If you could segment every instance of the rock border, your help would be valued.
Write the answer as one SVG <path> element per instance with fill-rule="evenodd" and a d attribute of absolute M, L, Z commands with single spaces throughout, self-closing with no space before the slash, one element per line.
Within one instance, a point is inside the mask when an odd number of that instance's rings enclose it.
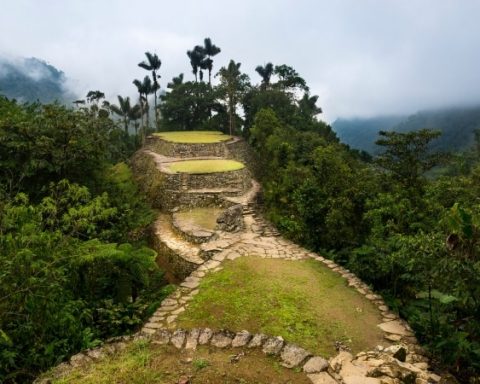
<path fill-rule="evenodd" d="M 221 349 L 228 348 L 246 350 L 256 349 L 261 350 L 265 355 L 275 357 L 283 367 L 290 369 L 300 369 L 310 380 L 314 384 L 336 383 L 349 384 L 394 384 L 408 382 L 419 384 L 437 383 L 441 379 L 437 375 L 428 372 L 426 363 L 411 363 L 405 362 L 410 353 L 406 346 L 378 347 L 374 351 L 362 352 L 354 356 L 348 352 L 343 351 L 328 360 L 320 356 L 316 356 L 298 345 L 286 342 L 281 336 L 271 336 L 260 333 L 251 333 L 245 330 L 238 332 L 223 330 L 215 331 L 209 328 L 177 329 L 159 328 L 153 333 L 147 335 L 139 333 L 129 336 L 113 338 L 106 342 L 103 346 L 81 352 L 71 357 L 69 361 L 59 365 L 49 372 L 48 376 L 36 379 L 34 383 L 39 384 L 48 384 L 51 380 L 67 377 L 74 369 L 88 366 L 93 361 L 100 361 L 106 357 L 111 356 L 124 350 L 129 342 L 139 340 L 146 340 L 154 344 L 163 345 L 173 345 L 176 349 L 191 350 L 196 350 L 198 346 L 208 346 Z"/>

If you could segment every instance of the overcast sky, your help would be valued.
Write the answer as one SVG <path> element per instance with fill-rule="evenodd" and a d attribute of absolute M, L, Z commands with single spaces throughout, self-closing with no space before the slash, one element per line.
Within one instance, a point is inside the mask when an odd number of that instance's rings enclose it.
<path fill-rule="evenodd" d="M 91 89 L 100 89 L 112 98 L 118 94 L 135 96 L 132 80 L 147 73 L 136 65 L 144 59 L 144 51 L 156 52 L 162 60 L 162 88 L 174 76 L 183 71 L 187 79 L 194 78 L 185 52 L 208 37 L 223 50 L 214 60 L 214 71 L 232 59 L 242 63 L 242 68 L 256 83 L 260 79 L 253 69 L 268 62 L 291 65 L 305 78 L 313 94 L 319 94 L 319 104 L 324 110 L 324 119 L 331 121 L 337 117 L 366 116 L 412 112 L 422 109 L 461 104 L 480 104 L 480 0 L 177 0 L 0 0 L 0 56 L 40 57 L 65 72 L 73 89 L 82 94 Z"/>

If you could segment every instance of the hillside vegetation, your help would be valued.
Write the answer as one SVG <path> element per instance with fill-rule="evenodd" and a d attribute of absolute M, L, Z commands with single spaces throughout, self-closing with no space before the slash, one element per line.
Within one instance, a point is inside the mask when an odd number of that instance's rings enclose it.
<path fill-rule="evenodd" d="M 404 133 L 425 128 L 442 131 L 442 136 L 431 145 L 436 150 L 457 152 L 465 150 L 474 144 L 474 134 L 480 127 L 480 107 L 472 107 L 470 108 L 452 108 L 428 111 L 422 111 L 409 116 L 378 117 L 361 119 L 338 119 L 331 126 L 342 141 L 355 149 L 363 150 L 372 154 L 378 154 L 382 149 L 374 143 L 378 138 L 378 131 L 395 131 Z"/>
<path fill-rule="evenodd" d="M 137 103 L 119 95 L 117 105 L 104 100 L 103 92 L 92 91 L 72 109 L 56 104 L 21 104 L 0 96 L 0 381 L 11 383 L 30 382 L 40 372 L 66 359 L 79 350 L 96 345 L 109 336 L 133 332 L 154 310 L 167 291 L 153 251 L 146 246 L 147 229 L 155 216 L 132 182 L 126 160 L 155 131 L 208 130 L 243 136 L 255 154 L 251 166 L 262 185 L 265 214 L 285 236 L 346 266 L 380 293 L 391 308 L 407 319 L 437 368 L 448 369 L 466 384 L 480 381 L 480 371 L 480 135 L 473 136 L 473 146 L 448 158 L 437 152 L 440 141 L 467 143 L 469 130 L 476 128 L 476 108 L 467 113 L 423 115 L 410 119 L 408 125 L 420 130 L 383 131 L 376 139 L 383 153 L 371 159 L 341 143 L 332 128 L 318 118 L 322 111 L 303 78 L 290 65 L 266 63 L 257 67 L 258 81 L 251 81 L 234 59 L 217 71 L 218 84 L 212 83 L 215 56 L 222 51 L 208 39 L 187 52 L 184 63 L 192 65 L 190 79 L 181 74 L 168 82 L 166 91 L 159 96 L 159 73 L 162 63 L 157 55 L 149 52 L 139 66 L 146 70 L 143 80 L 133 80 L 139 96 Z M 451 137 L 424 127 L 442 128 L 441 122 L 460 131 Z M 437 165 L 444 165 L 447 175 L 433 179 L 424 176 Z M 286 277 L 282 292 L 287 296 L 291 277 Z"/>

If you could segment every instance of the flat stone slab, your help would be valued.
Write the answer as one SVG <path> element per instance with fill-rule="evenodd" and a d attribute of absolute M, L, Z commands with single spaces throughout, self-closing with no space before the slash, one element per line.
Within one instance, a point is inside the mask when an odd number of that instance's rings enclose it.
<path fill-rule="evenodd" d="M 356 376 L 346 376 L 348 377 L 343 377 L 344 384 L 380 384 L 383 382 L 379 379 L 370 377 Z"/>
<path fill-rule="evenodd" d="M 307 362 L 303 367 L 303 371 L 308 374 L 313 373 L 318 373 L 324 371 L 328 369 L 329 364 L 327 360 L 321 357 L 317 356 L 310 358 Z"/>
<path fill-rule="evenodd" d="M 378 327 L 384 331 L 385 332 L 403 336 L 410 336 L 412 333 L 408 330 L 406 328 L 401 321 L 397 320 L 392 320 L 394 321 L 391 321 L 379 324 Z"/>
<path fill-rule="evenodd" d="M 337 381 L 331 377 L 328 373 L 324 372 L 313 374 L 308 374 L 307 377 L 311 380 L 312 384 L 337 384 Z"/>

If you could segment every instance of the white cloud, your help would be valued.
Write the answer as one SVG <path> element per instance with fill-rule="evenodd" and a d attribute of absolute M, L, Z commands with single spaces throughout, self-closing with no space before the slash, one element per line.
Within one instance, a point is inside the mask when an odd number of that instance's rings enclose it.
<path fill-rule="evenodd" d="M 91 89 L 99 89 L 111 96 L 118 94 L 136 96 L 132 81 L 147 74 L 136 65 L 144 59 L 144 51 L 155 51 L 162 60 L 162 86 L 181 71 L 188 78 L 192 77 L 186 51 L 209 36 L 223 50 L 215 59 L 215 68 L 225 65 L 232 58 L 240 62 L 253 81 L 258 81 L 254 66 L 270 61 L 292 65 L 308 82 L 313 92 L 320 95 L 320 103 L 329 121 L 338 116 L 369 115 L 408 112 L 436 106 L 480 101 L 480 50 L 480 29 L 477 19 L 480 9 L 480 2 L 475 0 L 420 0 L 415 2 L 400 0 L 297 0 L 256 1 L 210 0 L 201 1 L 189 0 L 165 1 L 149 0 L 102 2 L 91 0 L 17 0 L 3 3 L 0 24 L 5 32 L 0 35 L 1 54 L 42 58 L 65 72 L 72 87 L 82 94 Z"/>

